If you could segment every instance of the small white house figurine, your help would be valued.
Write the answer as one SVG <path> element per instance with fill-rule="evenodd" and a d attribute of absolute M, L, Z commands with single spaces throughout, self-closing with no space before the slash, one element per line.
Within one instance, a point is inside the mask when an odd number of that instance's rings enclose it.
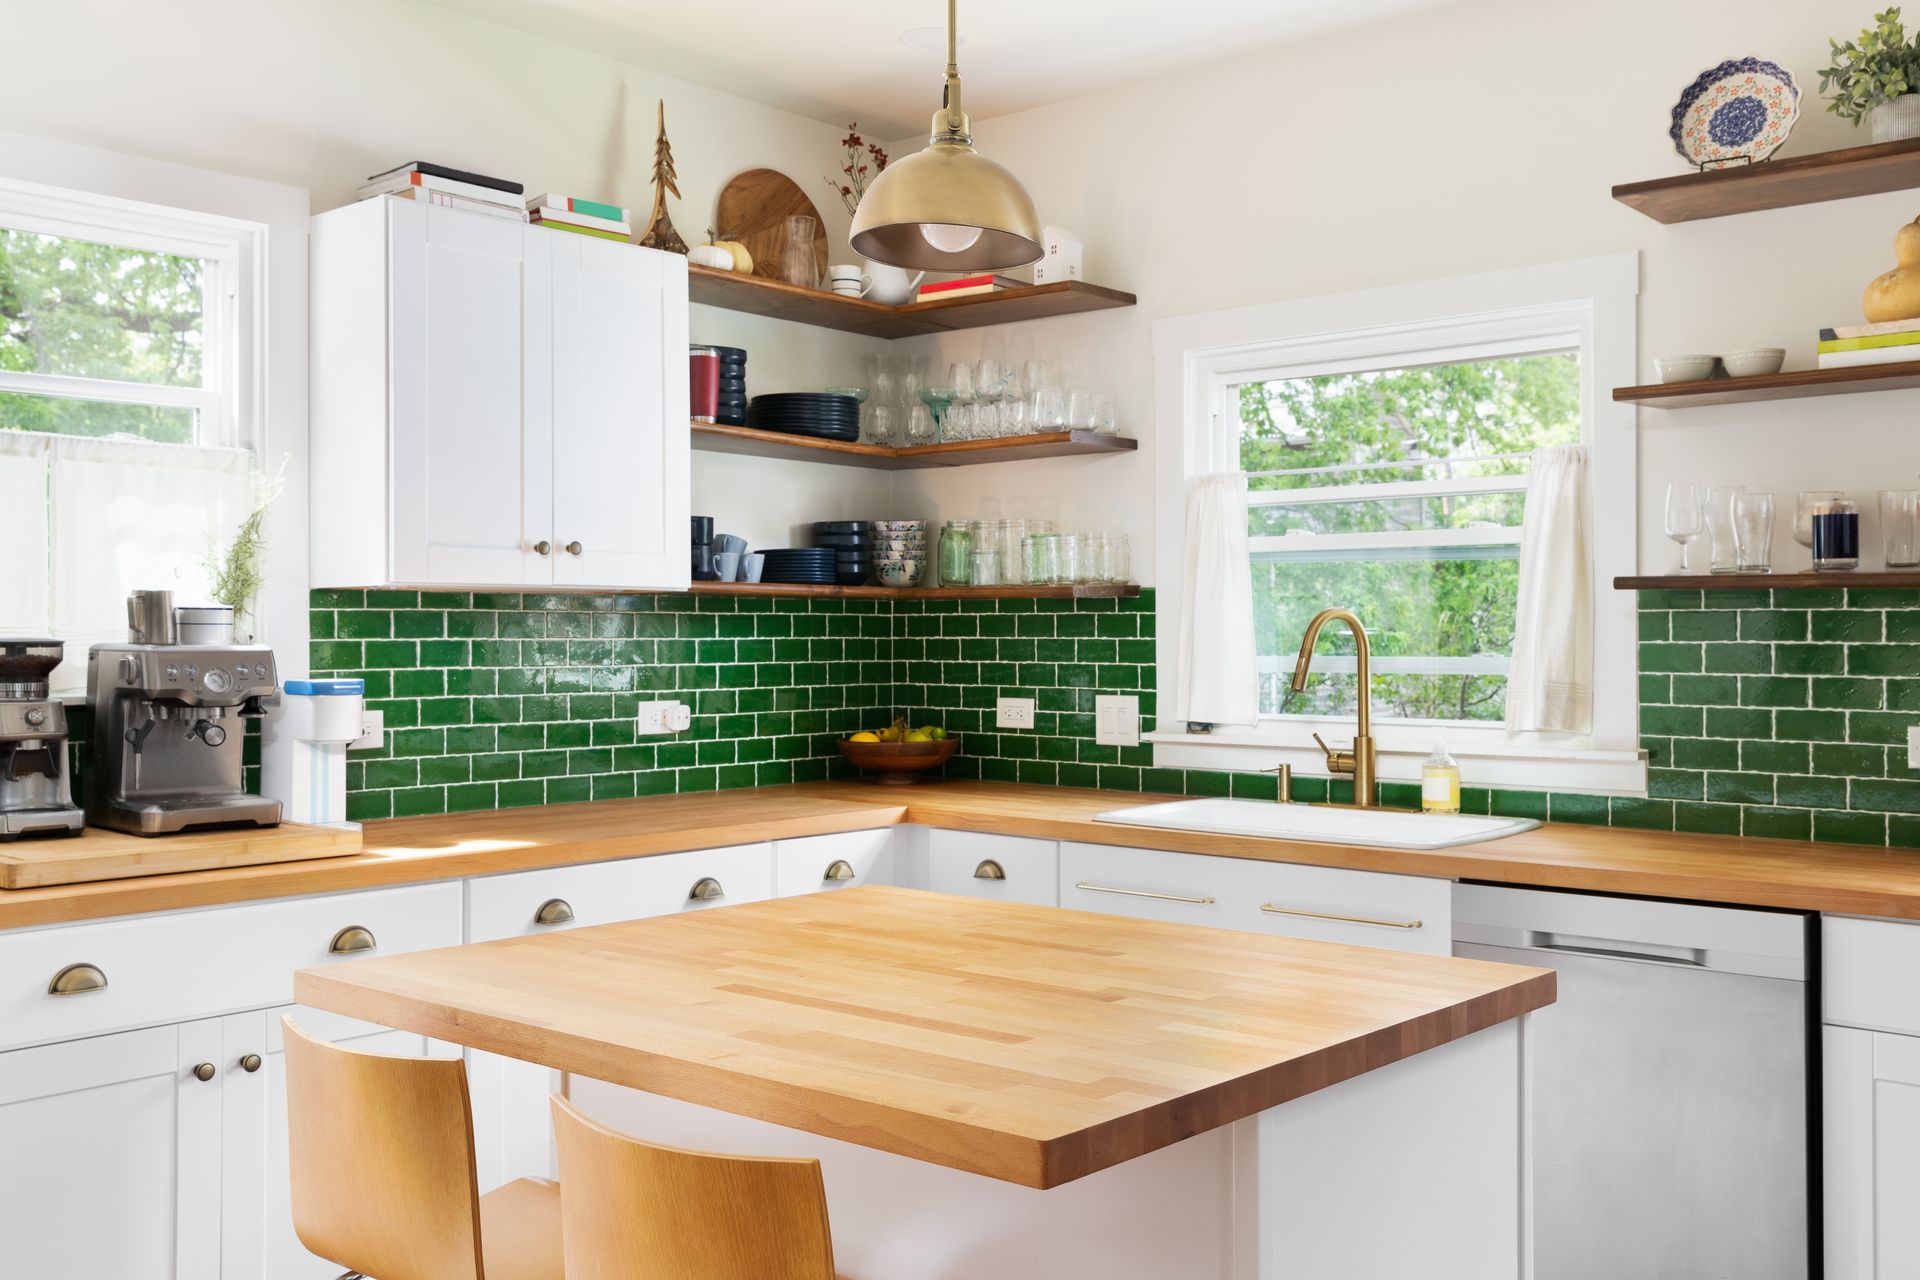
<path fill-rule="evenodd" d="M 1083 279 L 1083 244 L 1072 232 L 1048 225 L 1043 232 L 1044 256 L 1034 265 L 1034 283 L 1041 284 Z"/>

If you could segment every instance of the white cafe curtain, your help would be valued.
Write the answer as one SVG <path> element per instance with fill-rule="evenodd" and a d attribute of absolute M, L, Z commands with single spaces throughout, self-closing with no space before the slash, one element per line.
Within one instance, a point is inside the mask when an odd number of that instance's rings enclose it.
<path fill-rule="evenodd" d="M 1506 727 L 1509 734 L 1533 731 L 1579 733 L 1591 732 L 1594 676 L 1594 630 L 1592 528 L 1589 452 L 1584 446 L 1562 446 L 1534 451 L 1524 510 L 1515 634 L 1506 694 Z"/>
<path fill-rule="evenodd" d="M 1173 720 L 1249 726 L 1257 721 L 1259 703 L 1245 474 L 1231 471 L 1196 477 L 1188 486 L 1183 605 L 1177 653 L 1177 681 Z"/>

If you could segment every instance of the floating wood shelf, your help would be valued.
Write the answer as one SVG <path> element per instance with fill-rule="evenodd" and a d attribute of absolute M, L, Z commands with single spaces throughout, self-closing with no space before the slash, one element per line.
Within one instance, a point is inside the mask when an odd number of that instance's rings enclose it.
<path fill-rule="evenodd" d="M 1863 588 L 1920 588 L 1920 571 L 1890 571 L 1885 572 L 1804 572 L 1769 574 L 1697 574 L 1615 577 L 1613 584 L 1617 590 L 1769 590 Z"/>
<path fill-rule="evenodd" d="M 1913 388 L 1920 387 L 1920 360 L 1843 368 L 1790 371 L 1761 376 L 1718 378 L 1686 383 L 1654 384 L 1614 389 L 1613 398 L 1616 402 L 1635 402 L 1651 408 L 1680 408 Z"/>
<path fill-rule="evenodd" d="M 689 588 L 693 594 L 751 597 L 808 597 L 812 598 L 952 600 L 1025 598 L 1042 599 L 1132 598 L 1139 595 L 1141 588 L 1135 584 L 1081 584 L 1052 586 L 948 587 L 893 588 L 878 586 L 848 586 L 769 583 L 742 583 L 693 582 Z"/>
<path fill-rule="evenodd" d="M 1612 190 L 1613 198 L 1662 223 L 1669 224 L 1862 196 L 1920 187 L 1920 143 L 1919 139 L 1852 148 L 1616 186 Z"/>
<path fill-rule="evenodd" d="M 696 422 L 692 424 L 692 444 L 697 450 L 893 470 L 959 466 L 1052 457 L 1103 456 L 1135 452 L 1139 442 L 1130 438 L 1081 430 L 997 439 L 960 441 L 921 446 L 899 447 L 816 439 L 744 427 Z"/>
<path fill-rule="evenodd" d="M 1131 306 L 1138 300 L 1132 294 L 1078 281 L 1067 281 L 964 297 L 894 306 L 789 284 L 778 280 L 689 265 L 689 282 L 691 302 L 880 338 L 892 339 Z"/>

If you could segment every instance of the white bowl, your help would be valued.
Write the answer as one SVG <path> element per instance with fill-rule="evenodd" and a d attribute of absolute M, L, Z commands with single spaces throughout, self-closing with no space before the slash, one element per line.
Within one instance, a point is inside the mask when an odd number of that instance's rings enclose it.
<path fill-rule="evenodd" d="M 922 562 L 913 560 L 891 561 L 883 560 L 876 563 L 877 576 L 882 585 L 890 587 L 910 587 L 918 584 L 922 575 Z"/>
<path fill-rule="evenodd" d="M 1781 348 L 1765 348 L 1726 353 L 1722 358 L 1729 375 L 1736 377 L 1761 376 L 1778 373 L 1784 365 L 1785 350 Z"/>
<path fill-rule="evenodd" d="M 1712 355 L 1680 355 L 1656 359 L 1656 367 L 1660 381 L 1664 384 L 1692 382 L 1704 380 L 1712 376 L 1719 361 L 1719 357 Z"/>

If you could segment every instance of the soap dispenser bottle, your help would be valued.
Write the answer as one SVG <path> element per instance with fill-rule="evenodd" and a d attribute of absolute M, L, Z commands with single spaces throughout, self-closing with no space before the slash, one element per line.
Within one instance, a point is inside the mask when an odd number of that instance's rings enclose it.
<path fill-rule="evenodd" d="M 1447 751 L 1443 743 L 1436 743 L 1431 754 L 1424 763 L 1422 769 L 1422 811 L 1429 813 L 1458 814 L 1461 808 L 1461 777 L 1458 763 Z"/>

